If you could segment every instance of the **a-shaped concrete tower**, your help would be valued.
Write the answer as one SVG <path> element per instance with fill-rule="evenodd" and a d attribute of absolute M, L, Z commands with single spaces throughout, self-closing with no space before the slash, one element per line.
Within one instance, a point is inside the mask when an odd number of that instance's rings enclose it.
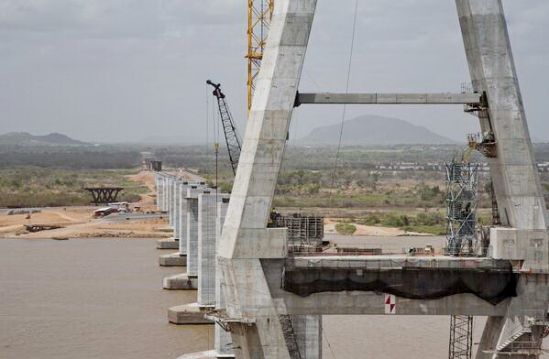
<path fill-rule="evenodd" d="M 437 93 L 431 94 L 298 94 L 298 87 L 317 0 L 277 0 L 247 127 L 235 182 L 222 234 L 218 259 L 222 275 L 221 286 L 226 299 L 226 314 L 223 319 L 230 328 L 237 358 L 316 358 L 320 356 L 318 332 L 322 329 L 318 318 L 321 314 L 480 315 L 489 317 L 476 358 L 500 358 L 504 352 L 514 352 L 513 358 L 536 357 L 547 320 L 549 297 L 549 257 L 546 208 L 539 180 L 516 74 L 501 0 L 456 0 L 457 8 L 474 91 L 466 94 Z M 464 104 L 479 117 L 484 137 L 478 147 L 487 155 L 503 227 L 492 228 L 488 258 L 429 257 L 411 263 L 406 257 L 366 256 L 341 257 L 333 256 L 287 258 L 284 229 L 268 229 L 267 224 L 294 106 L 313 103 L 412 104 Z M 516 342 L 527 343 L 521 348 L 514 346 Z"/>

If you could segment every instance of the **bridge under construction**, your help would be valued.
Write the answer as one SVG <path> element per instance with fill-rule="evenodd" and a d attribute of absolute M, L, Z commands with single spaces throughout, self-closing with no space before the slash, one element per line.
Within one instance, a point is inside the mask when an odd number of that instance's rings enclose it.
<path fill-rule="evenodd" d="M 322 315 L 441 315 L 459 317 L 488 316 L 487 322 L 476 354 L 477 359 L 500 358 L 539 358 L 549 323 L 549 241 L 547 233 L 548 217 L 533 152 L 501 0 L 456 0 L 456 6 L 471 77 L 472 91 L 456 93 L 299 93 L 299 86 L 302 69 L 315 14 L 317 0 L 276 0 L 259 72 L 255 78 L 255 89 L 231 195 L 221 195 L 198 184 L 175 184 L 179 181 L 159 173 L 156 190 L 179 233 L 182 197 L 189 203 L 200 202 L 198 210 L 186 209 L 189 215 L 213 210 L 207 199 L 223 204 L 223 213 L 217 210 L 217 231 L 207 248 L 201 242 L 206 236 L 197 215 L 198 237 L 191 233 L 194 220 L 187 219 L 187 232 L 179 235 L 179 244 L 186 243 L 177 256 L 186 258 L 188 279 L 198 276 L 199 298 L 207 293 L 209 299 L 203 305 L 202 315 L 216 322 L 220 342 L 228 343 L 223 353 L 214 352 L 206 356 L 264 359 L 322 358 Z M 303 254 L 289 251 L 287 228 L 269 227 L 272 204 L 294 107 L 317 104 L 365 104 L 463 105 L 465 110 L 479 118 L 482 136 L 473 146 L 484 154 L 489 165 L 499 224 L 491 227 L 485 249 L 464 258 L 454 252 L 437 256 L 375 255 Z M 201 264 L 206 259 L 215 268 L 203 267 L 196 272 L 193 256 Z M 200 289 L 201 275 L 208 275 L 208 283 Z M 197 253 L 191 243 L 201 249 Z"/>

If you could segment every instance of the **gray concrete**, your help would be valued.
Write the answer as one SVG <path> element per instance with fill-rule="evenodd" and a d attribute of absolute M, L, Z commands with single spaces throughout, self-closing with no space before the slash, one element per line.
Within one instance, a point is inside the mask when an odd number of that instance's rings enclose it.
<path fill-rule="evenodd" d="M 189 277 L 186 273 L 181 273 L 183 274 L 178 274 L 163 278 L 163 289 L 172 290 L 196 290 L 198 287 L 198 278 Z"/>
<path fill-rule="evenodd" d="M 297 102 L 299 105 L 304 104 L 380 104 L 391 105 L 389 104 L 412 105 L 418 104 L 445 105 L 465 104 L 472 105 L 479 105 L 481 101 L 481 94 L 469 93 L 423 93 L 419 94 L 411 93 L 350 93 L 299 93 Z"/>
<path fill-rule="evenodd" d="M 198 195 L 204 193 L 209 193 L 210 191 L 202 187 L 192 186 L 187 188 L 186 199 L 186 217 L 187 221 L 186 230 L 187 274 L 190 277 L 198 277 L 198 224 L 199 226 L 198 219 L 199 214 L 198 203 Z"/>
<path fill-rule="evenodd" d="M 209 350 L 211 351 L 206 351 L 188 354 L 184 354 L 184 355 L 178 357 L 177 359 L 202 359 L 219 358 L 214 350 Z"/>
<path fill-rule="evenodd" d="M 216 301 L 216 243 L 218 202 L 222 202 L 222 200 L 228 198 L 228 194 L 212 193 L 204 193 L 198 195 L 198 289 L 197 300 L 200 306 L 214 306 Z"/>
<path fill-rule="evenodd" d="M 234 357 L 233 345 L 230 333 L 226 331 L 216 322 L 215 329 L 215 345 L 214 343 L 215 352 L 218 357 Z M 225 198 L 217 203 L 216 232 L 216 248 L 219 249 L 219 244 L 229 202 L 229 198 Z M 215 295 L 215 308 L 218 310 L 225 310 L 225 298 L 221 286 L 221 271 L 216 260 Z"/>
<path fill-rule="evenodd" d="M 313 359 L 322 359 L 322 315 L 293 315 L 291 317 L 292 327 L 296 336 L 296 340 L 299 351 L 302 358 Z"/>
<path fill-rule="evenodd" d="M 179 245 L 179 252 L 182 254 L 186 254 L 188 249 L 188 245 L 187 238 L 189 234 L 188 228 L 189 222 L 188 216 L 189 212 L 188 204 L 189 206 L 189 194 L 193 201 L 198 189 L 204 189 L 208 188 L 201 183 L 197 182 L 182 182 L 179 188 L 179 195 L 181 196 L 180 207 L 180 214 L 178 219 L 179 223 L 179 235 L 181 239 Z"/>
<path fill-rule="evenodd" d="M 172 267 L 174 266 L 183 267 L 187 265 L 187 257 L 186 255 L 182 255 L 178 252 L 175 253 L 167 254 L 159 256 L 159 265 L 161 266 Z"/>
<path fill-rule="evenodd" d="M 284 358 L 299 357 L 303 348 L 296 333 L 302 331 L 299 323 L 294 326 L 287 321 L 288 314 L 381 314 L 385 312 L 383 295 L 370 292 L 342 292 L 318 293 L 302 298 L 281 290 L 282 260 L 285 256 L 285 231 L 266 228 L 282 158 L 316 4 L 314 0 L 295 1 L 281 0 L 276 2 L 268 40 L 250 114 L 236 178 L 220 245 L 219 260 L 222 276 L 221 283 L 226 299 L 226 312 L 231 321 L 232 337 L 237 358 Z M 481 343 L 481 348 L 504 349 L 516 330 L 545 320 L 549 293 L 548 283 L 549 257 L 546 235 L 538 235 L 547 229 L 547 215 L 536 168 L 511 52 L 501 0 L 456 0 L 468 62 L 475 92 L 486 95 L 488 106 L 479 112 L 480 123 L 487 140 L 495 138 L 497 157 L 489 160 L 497 200 L 503 224 L 517 230 L 515 248 L 500 250 L 508 239 L 496 231 L 493 252 L 503 259 L 516 259 L 522 264 L 517 297 L 494 306 L 471 295 L 454 295 L 435 300 L 407 300 L 397 298 L 397 314 L 447 315 L 452 314 L 484 315 L 505 317 L 503 326 L 497 326 L 494 319 L 488 321 L 485 338 L 495 338 L 496 348 L 490 343 Z M 500 357 L 495 354 L 479 351 L 478 358 Z M 406 101 L 424 101 L 417 97 Z"/>
<path fill-rule="evenodd" d="M 490 170 L 502 223 L 526 234 L 514 241 L 512 250 L 501 250 L 502 245 L 496 244 L 496 254 L 501 257 L 508 255 L 513 257 L 520 256 L 524 261 L 523 270 L 549 273 L 549 263 L 548 238 L 546 233 L 539 236 L 534 232 L 546 232 L 548 222 L 546 207 L 541 188 L 528 128 L 509 38 L 505 17 L 501 0 L 456 0 L 457 8 L 474 92 L 487 93 L 488 109 L 479 113 L 480 122 L 483 132 L 492 132 L 497 144 L 497 157 L 489 160 Z M 513 332 L 517 332 L 517 322 L 510 312 L 501 326 L 500 319 L 490 319 L 487 323 L 480 347 L 494 349 L 494 343 L 509 343 Z M 533 300 L 527 301 L 522 297 L 534 295 L 540 291 L 549 293 L 549 286 L 545 284 L 538 287 L 536 291 L 524 293 L 510 303 L 509 309 L 522 308 L 523 312 L 519 317 L 523 328 L 519 332 L 528 327 L 532 321 L 544 319 L 532 317 L 527 307 Z M 476 358 L 499 358 L 499 355 L 479 350 Z M 501 231 L 496 232 L 495 244 L 504 236 Z M 549 298 L 540 298 L 546 306 Z M 527 232 L 532 230 L 532 237 Z M 515 329 L 508 330 L 509 325 Z"/>
<path fill-rule="evenodd" d="M 265 270 L 269 291 L 280 313 L 293 315 L 320 314 L 331 315 L 385 315 L 385 297 L 383 293 L 363 291 L 326 292 L 316 293 L 303 297 L 284 291 L 281 287 L 282 270 L 284 264 L 282 260 L 271 259 L 262 261 L 262 266 Z M 546 275 L 538 274 L 524 274 L 520 276 L 517 290 L 519 294 L 528 293 L 528 296 L 522 296 L 526 302 L 516 306 L 510 306 L 513 300 L 509 299 L 494 305 L 471 294 L 458 294 L 432 300 L 414 300 L 396 297 L 397 306 L 395 315 L 445 315 L 502 316 L 508 313 L 519 316 L 526 307 L 532 315 L 540 315 L 547 311 L 547 302 L 543 302 L 548 293 L 536 290 L 548 279 Z M 376 266 L 381 262 L 376 263 L 375 256 L 369 257 L 365 256 L 361 259 L 357 259 L 355 263 L 357 270 L 369 271 L 367 261 Z M 320 265 L 317 260 L 313 259 L 309 266 Z M 334 265 L 339 264 L 343 266 L 345 263 L 336 259 Z M 430 265 L 426 260 L 425 265 Z M 400 270 L 395 266 L 396 271 Z"/>
<path fill-rule="evenodd" d="M 258 258 L 265 257 L 283 257 L 285 253 L 285 231 L 266 229 L 278 175 L 280 168 L 298 85 L 316 5 L 316 0 L 291 1 L 276 1 L 267 44 L 264 54 L 247 126 L 238 168 L 220 245 L 220 264 L 223 277 L 221 286 L 225 289 L 227 314 L 232 318 L 240 318 L 244 323 L 247 318 L 253 320 L 253 325 L 234 325 L 232 335 L 236 358 L 270 358 L 290 359 L 290 353 L 286 345 L 282 324 Z"/>
<path fill-rule="evenodd" d="M 161 239 L 157 241 L 157 249 L 178 249 L 179 247 L 179 241 L 177 241 L 173 238 L 169 238 L 167 239 Z"/>
<path fill-rule="evenodd" d="M 201 307 L 196 303 L 191 303 L 193 304 L 188 304 L 177 306 L 172 307 L 168 309 L 168 319 L 170 323 L 179 325 L 194 324 L 214 324 L 211 320 L 206 319 L 204 316 L 210 308 Z"/>
<path fill-rule="evenodd" d="M 173 197 L 173 224 L 172 224 L 174 231 L 173 235 L 178 241 L 181 237 L 181 223 L 180 219 L 181 215 L 181 201 L 182 203 L 181 194 L 181 188 L 183 185 L 183 181 L 176 179 L 173 185 L 173 190 L 174 194 Z"/>

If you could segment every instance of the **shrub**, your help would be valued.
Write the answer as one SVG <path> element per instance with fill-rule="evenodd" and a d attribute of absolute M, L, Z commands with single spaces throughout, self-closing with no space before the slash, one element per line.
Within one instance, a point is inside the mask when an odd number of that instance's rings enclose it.
<path fill-rule="evenodd" d="M 355 233 L 357 228 L 356 227 L 355 225 L 348 223 L 337 223 L 335 227 L 336 230 L 339 234 L 344 235 L 351 235 Z"/>

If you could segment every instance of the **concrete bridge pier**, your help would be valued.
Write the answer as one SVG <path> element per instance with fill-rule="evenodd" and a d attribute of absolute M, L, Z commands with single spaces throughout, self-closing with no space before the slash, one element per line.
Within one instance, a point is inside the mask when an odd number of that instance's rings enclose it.
<path fill-rule="evenodd" d="M 187 266 L 190 260 L 193 264 L 196 260 L 190 258 L 188 254 L 189 247 L 188 238 L 197 238 L 197 227 L 189 228 L 189 206 L 198 193 L 207 190 L 202 184 L 184 182 L 180 184 L 179 191 L 180 200 L 179 205 L 179 215 L 177 220 L 180 240 L 178 242 L 178 252 L 165 256 L 165 260 L 170 261 L 176 261 L 176 266 Z M 187 272 L 182 273 L 165 278 L 163 282 L 163 289 L 179 290 L 197 289 L 197 275 L 193 275 L 192 269 L 190 276 L 187 267 Z"/>
<path fill-rule="evenodd" d="M 156 205 L 159 210 L 163 212 L 166 211 L 165 196 L 166 187 L 165 184 L 166 178 L 166 174 L 160 172 L 156 172 L 155 177 L 156 201 Z M 176 241 L 175 236 L 174 237 L 165 239 L 161 239 L 157 241 L 157 249 L 178 249 L 178 241 Z"/>
<path fill-rule="evenodd" d="M 156 174 L 157 204 L 160 211 L 167 213 L 168 218 L 170 217 L 169 208 L 167 201 L 169 197 L 168 188 L 170 176 L 164 173 L 160 172 Z M 170 238 L 166 239 L 161 239 L 157 241 L 157 249 L 177 249 L 178 244 L 178 240 L 177 235 L 174 234 L 174 236 Z"/>
<path fill-rule="evenodd" d="M 177 244 L 176 249 L 179 247 L 181 234 L 181 224 L 180 220 L 181 214 L 182 197 L 181 192 L 186 183 L 174 177 L 170 177 L 168 185 L 169 198 L 168 207 L 168 217 L 170 225 L 173 226 L 174 240 Z M 186 256 L 178 251 L 174 253 L 159 256 L 159 266 L 185 266 L 186 262 Z"/>
<path fill-rule="evenodd" d="M 205 313 L 214 308 L 215 304 L 216 234 L 217 202 L 229 195 L 212 193 L 213 190 L 190 187 L 187 193 L 188 234 L 187 241 L 187 281 L 197 288 L 197 302 L 170 308 L 168 312 L 169 322 L 176 324 L 213 324 L 210 320 L 204 318 Z"/>

